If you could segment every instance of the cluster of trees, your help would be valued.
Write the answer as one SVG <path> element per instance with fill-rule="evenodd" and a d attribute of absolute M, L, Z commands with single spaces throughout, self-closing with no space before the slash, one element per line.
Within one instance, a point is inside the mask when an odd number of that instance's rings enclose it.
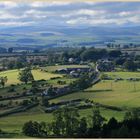
<path fill-rule="evenodd" d="M 79 64 L 81 62 L 93 61 L 95 62 L 99 60 L 100 59 L 108 59 L 113 62 L 116 66 L 124 66 L 122 67 L 130 71 L 135 71 L 140 68 L 140 59 L 139 55 L 132 52 L 132 53 L 123 52 L 119 49 L 116 46 L 115 49 L 110 50 L 106 49 L 99 49 L 92 47 L 89 48 L 83 47 L 80 48 L 75 48 L 75 50 L 72 49 L 74 48 L 61 48 L 61 50 L 59 50 L 59 53 L 54 51 L 55 52 L 51 51 L 48 50 L 48 56 L 47 63 L 50 64 L 60 63 L 61 64 L 68 64 L 69 62 L 69 58 L 73 58 L 74 59 L 74 63 L 78 63 Z M 109 46 L 112 46 L 112 44 L 109 44 Z M 121 45 L 116 45 L 119 46 Z M 132 47 L 132 44 L 131 45 Z"/>
<path fill-rule="evenodd" d="M 84 47 L 78 48 L 70 48 L 64 47 L 66 48 L 50 48 L 46 51 L 41 52 L 45 54 L 47 54 L 47 58 L 42 60 L 39 58 L 36 60 L 30 60 L 30 63 L 27 59 L 26 55 L 24 55 L 20 56 L 17 60 L 6 60 L 8 59 L 2 60 L 2 65 L 4 70 L 5 66 L 8 69 L 13 69 L 17 68 L 18 69 L 26 67 L 30 65 L 36 66 L 39 65 L 39 66 L 52 65 L 57 63 L 62 64 L 66 64 L 70 63 L 68 59 L 73 58 L 73 63 L 78 64 L 82 62 L 93 61 L 95 62 L 99 60 L 100 59 L 108 59 L 112 61 L 115 65 L 123 65 L 124 68 L 129 70 L 134 71 L 139 68 L 140 68 L 140 62 L 139 64 L 140 59 L 139 55 L 134 54 L 122 53 L 123 52 L 119 49 L 104 49 L 91 47 L 89 48 Z"/>
<path fill-rule="evenodd" d="M 18 57 L 17 61 L 16 59 L 14 60 L 15 59 L 8 60 L 10 59 L 3 59 L 1 62 L 1 64 L 4 70 L 5 68 L 10 69 L 19 69 L 25 67 L 29 65 L 27 62 L 27 60 L 26 56 L 22 55 L 23 56 Z"/>
<path fill-rule="evenodd" d="M 0 87 L 1 85 L 4 89 L 6 83 L 8 80 L 7 76 L 3 77 L 0 77 Z"/>
<path fill-rule="evenodd" d="M 135 44 L 131 43 L 127 44 L 124 44 L 120 45 L 122 44 L 109 43 L 107 45 L 108 48 L 125 48 L 123 49 L 131 48 L 135 48 L 140 46 L 140 44 Z"/>
<path fill-rule="evenodd" d="M 108 51 L 105 49 L 95 49 L 94 47 L 88 48 L 83 47 L 77 50 L 78 51 L 70 52 L 63 52 L 61 57 L 62 57 L 63 60 L 68 60 L 68 58 L 77 58 L 78 60 L 87 61 L 91 61 L 89 60 L 93 61 L 97 61 L 99 59 L 110 57 L 111 57 L 115 58 L 120 56 L 121 55 L 121 51 L 119 50 L 114 50 Z"/>
<path fill-rule="evenodd" d="M 7 48 L 0 47 L 0 53 L 12 53 L 13 52 L 13 48 L 11 48 L 5 49 Z"/>
<path fill-rule="evenodd" d="M 20 71 L 19 75 L 19 79 L 20 81 L 25 83 L 26 84 L 30 81 L 34 81 L 34 78 L 32 74 L 31 69 L 30 67 L 26 67 L 26 68 Z"/>
<path fill-rule="evenodd" d="M 126 60 L 123 64 L 124 68 L 130 71 L 136 71 L 139 67 L 140 69 L 140 65 L 134 61 L 132 60 Z"/>
<path fill-rule="evenodd" d="M 129 59 L 131 58 L 126 58 L 120 57 L 116 59 L 115 58 L 114 62 L 117 67 L 118 65 L 123 67 L 125 69 L 129 71 L 135 71 L 140 68 L 140 60 L 139 59 L 137 60 L 133 58 Z"/>
<path fill-rule="evenodd" d="M 13 55 L 13 58 L 9 59 L 5 58 L 1 60 L 1 66 L 3 70 L 8 69 L 18 69 L 23 68 L 29 66 L 33 65 L 31 66 L 37 66 L 37 65 L 41 66 L 45 66 L 47 63 L 47 59 L 45 60 L 43 59 L 42 61 L 41 58 L 37 58 L 36 56 L 36 59 L 31 59 L 27 57 L 29 56 L 23 55 L 17 57 L 16 55 L 15 59 Z"/>
<path fill-rule="evenodd" d="M 99 108 L 95 107 L 92 112 L 92 115 L 88 117 L 81 117 L 79 114 L 78 110 L 75 108 L 63 108 L 56 110 L 53 114 L 54 118 L 52 122 L 50 123 L 40 122 L 42 123 L 30 121 L 24 124 L 23 129 L 22 129 L 24 134 L 28 136 L 39 137 L 66 137 L 70 138 L 74 137 L 89 138 L 118 138 L 116 137 L 125 138 L 140 137 L 140 124 L 139 111 L 135 110 L 127 112 L 125 116 L 123 121 L 118 122 L 114 117 L 110 119 L 107 121 L 100 113 Z"/>
<path fill-rule="evenodd" d="M 95 77 L 96 79 L 96 74 L 97 73 L 93 72 L 88 73 L 90 72 L 86 73 L 83 73 L 83 75 L 81 75 L 79 79 L 74 81 L 71 83 L 70 84 L 71 89 L 75 89 L 82 90 L 87 88 L 91 86 L 92 85 L 92 81 L 93 81 Z"/>
<path fill-rule="evenodd" d="M 70 58 L 74 58 L 74 63 L 79 63 L 81 61 L 97 61 L 98 59 L 107 58 L 109 57 L 114 58 L 118 57 L 122 54 L 121 51 L 116 49 L 117 50 L 109 50 L 109 51 L 106 49 L 99 49 L 92 47 L 88 48 L 84 47 L 78 48 L 66 48 L 66 47 L 58 51 L 60 52 L 50 51 L 48 50 L 47 52 L 48 56 L 47 63 L 52 64 L 56 63 L 67 64 L 69 59 Z"/>

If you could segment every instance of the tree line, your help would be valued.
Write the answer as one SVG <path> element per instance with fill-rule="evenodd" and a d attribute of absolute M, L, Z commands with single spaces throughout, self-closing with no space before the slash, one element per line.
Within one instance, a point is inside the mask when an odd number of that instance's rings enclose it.
<path fill-rule="evenodd" d="M 108 121 L 102 116 L 98 107 L 94 107 L 90 116 L 86 117 L 81 117 L 77 108 L 66 108 L 66 107 L 57 110 L 53 112 L 53 121 L 49 123 L 33 121 L 26 122 L 23 127 L 22 130 L 23 133 L 28 136 L 35 137 L 45 138 L 49 137 L 72 138 L 119 138 L 136 138 L 140 137 L 140 124 L 139 111 L 136 109 L 126 112 L 126 113 L 123 120 L 122 121 L 118 121 L 113 117 L 108 120 Z"/>

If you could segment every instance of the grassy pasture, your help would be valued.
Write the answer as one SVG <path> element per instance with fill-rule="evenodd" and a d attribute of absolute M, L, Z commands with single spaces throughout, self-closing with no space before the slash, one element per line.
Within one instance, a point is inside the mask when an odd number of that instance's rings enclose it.
<path fill-rule="evenodd" d="M 20 83 L 20 81 L 18 79 L 19 70 L 7 70 L 9 71 L 0 72 L 0 77 L 3 76 L 7 76 L 8 78 L 8 80 L 6 84 L 7 85 Z M 62 75 L 58 74 L 48 73 L 50 72 L 45 72 L 38 70 L 32 70 L 32 74 L 33 74 L 35 80 L 39 80 L 43 79 L 48 80 L 51 78 L 56 77 L 62 77 Z"/>
<path fill-rule="evenodd" d="M 113 78 L 119 78 L 117 77 L 125 79 L 132 78 L 140 78 L 140 72 L 106 72 L 104 73 Z"/>
<path fill-rule="evenodd" d="M 6 95 L 7 96 L 12 95 L 18 93 L 20 93 L 24 91 L 24 88 L 28 89 L 27 90 L 31 88 L 31 84 L 26 84 L 28 85 L 22 84 L 20 85 L 16 85 L 15 87 L 15 91 L 13 92 L 8 92 L 10 88 L 10 86 L 4 87 L 6 88 L 1 88 L 0 91 L 0 95 Z"/>
<path fill-rule="evenodd" d="M 125 80 L 116 82 L 113 80 L 104 80 L 93 86 L 83 91 L 60 97 L 51 101 L 52 102 L 56 102 L 64 100 L 69 100 L 82 98 L 83 99 L 89 99 L 102 104 L 116 106 L 125 108 L 140 107 L 140 103 L 139 105 L 140 99 L 140 81 L 136 82 L 133 82 Z M 138 73 L 126 73 L 116 72 L 115 74 L 120 77 L 123 78 L 137 77 L 140 76 L 140 74 Z M 114 73 L 108 73 L 110 76 L 114 75 Z"/>
<path fill-rule="evenodd" d="M 54 86 L 60 87 L 65 86 L 76 80 L 75 78 L 61 77 L 62 78 L 48 80 L 48 83 Z M 66 83 L 65 84 L 61 84 L 63 85 L 59 84 L 58 85 L 58 81 L 62 81 Z"/>
<path fill-rule="evenodd" d="M 140 107 L 139 103 L 140 101 L 140 82 L 135 82 L 136 92 L 134 89 L 134 82 L 132 82 L 125 80 L 120 81 L 116 82 L 113 80 L 104 80 L 93 86 L 83 91 L 82 91 L 67 95 L 51 100 L 51 102 L 58 102 L 64 100 L 72 100 L 81 98 L 82 99 L 89 99 L 102 104 L 120 107 L 124 108 L 139 107 Z M 34 108 L 33 108 L 25 112 L 0 118 L 0 128 L 9 132 L 16 132 L 20 133 L 22 127 L 24 123 L 30 120 L 39 121 L 39 122 L 43 121 L 48 122 L 52 121 L 53 118 L 51 113 L 44 113 L 39 106 Z M 123 119 L 125 111 L 116 111 L 103 108 L 100 108 L 101 114 L 107 119 L 114 117 L 118 119 L 119 120 Z M 139 73 L 127 72 L 126 73 L 122 72 L 109 72 L 107 74 L 114 78 L 119 77 L 126 79 L 129 78 L 135 78 L 140 76 Z M 86 116 L 84 117 L 91 115 L 92 111 L 92 109 L 82 109 L 84 110 L 80 110 L 81 117 L 82 116 Z M 50 80 L 52 83 L 56 83 L 56 81 Z"/>
<path fill-rule="evenodd" d="M 45 113 L 39 108 L 41 107 L 37 107 L 30 110 L 29 110 L 23 113 L 21 113 L 14 115 L 9 116 L 1 118 L 0 119 L 0 128 L 1 128 L 6 131 L 11 132 L 15 132 L 20 133 L 22 129 L 23 124 L 26 122 L 31 120 L 40 122 L 43 121 L 48 123 L 52 121 L 53 119 L 52 113 Z M 107 119 L 108 119 L 113 116 L 117 116 L 115 117 L 119 120 L 123 119 L 124 115 L 124 112 L 119 112 L 106 109 L 101 108 L 100 110 L 102 115 Z M 85 116 L 86 117 L 91 115 L 92 113 L 92 109 L 83 109 L 85 110 L 80 110 L 79 112 L 81 116 Z"/>

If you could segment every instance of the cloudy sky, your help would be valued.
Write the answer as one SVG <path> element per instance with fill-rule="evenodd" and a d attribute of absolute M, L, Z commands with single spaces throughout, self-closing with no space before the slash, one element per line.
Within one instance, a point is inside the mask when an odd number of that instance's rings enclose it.
<path fill-rule="evenodd" d="M 22 26 L 40 26 L 44 25 L 65 26 L 118 26 L 135 26 L 140 25 L 140 2 L 74 2 L 66 1 L 68 2 L 61 1 L 43 2 L 39 1 L 25 2 L 17 2 L 19 3 L 8 1 L 0 1 L 0 27 Z"/>

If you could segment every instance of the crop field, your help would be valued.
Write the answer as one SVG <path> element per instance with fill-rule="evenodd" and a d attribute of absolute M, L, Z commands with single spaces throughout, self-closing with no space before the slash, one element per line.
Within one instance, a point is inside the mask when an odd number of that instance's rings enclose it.
<path fill-rule="evenodd" d="M 7 85 L 16 84 L 21 82 L 18 80 L 18 78 L 19 70 L 7 70 L 9 71 L 0 72 L 0 77 L 3 76 L 7 76 L 8 80 L 6 84 Z M 56 77 L 62 77 L 62 75 L 50 73 L 49 72 L 45 72 L 38 70 L 32 70 L 32 74 L 33 74 L 35 80 L 39 80 L 43 79 L 48 80 L 51 78 Z"/>

